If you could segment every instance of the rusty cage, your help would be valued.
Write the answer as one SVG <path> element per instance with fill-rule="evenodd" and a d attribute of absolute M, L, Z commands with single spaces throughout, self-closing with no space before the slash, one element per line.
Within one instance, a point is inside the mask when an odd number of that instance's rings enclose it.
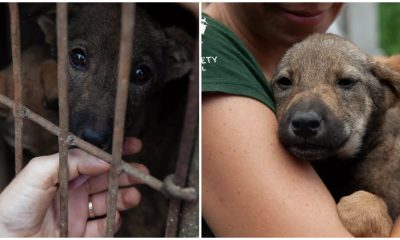
<path fill-rule="evenodd" d="M 56 125 L 35 113 L 23 105 L 22 100 L 21 57 L 19 10 L 17 3 L 9 3 L 13 71 L 14 93 L 14 101 L 0 93 L 0 102 L 13 110 L 15 122 L 15 167 L 16 175 L 22 168 L 23 162 L 22 135 L 23 119 L 31 120 L 58 137 L 60 162 L 59 174 L 60 186 L 60 237 L 68 236 L 68 153 L 69 146 L 76 146 L 110 163 L 109 184 L 107 200 L 107 221 L 106 236 L 113 237 L 113 228 L 115 219 L 118 184 L 118 176 L 122 171 L 139 179 L 152 188 L 171 198 L 169 205 L 165 236 L 172 237 L 177 236 L 179 217 L 191 214 L 192 209 L 198 208 L 197 198 L 197 191 L 192 187 L 184 187 L 187 183 L 190 170 L 190 161 L 197 142 L 198 124 L 198 107 L 199 101 L 198 96 L 198 42 L 194 51 L 194 68 L 189 78 L 188 96 L 187 100 L 175 173 L 166 177 L 163 182 L 152 176 L 142 173 L 121 159 L 121 151 L 123 142 L 125 114 L 127 102 L 132 46 L 135 12 L 135 3 L 121 3 L 121 32 L 119 58 L 117 91 L 115 109 L 112 154 L 106 152 L 70 133 L 68 129 L 69 124 L 68 97 L 68 50 L 68 7 L 67 3 L 56 3 L 57 35 L 57 69 L 60 125 Z M 191 208 L 182 207 L 182 200 L 193 201 L 188 205 L 197 205 Z M 192 181 L 198 188 L 198 173 L 194 173 Z"/>

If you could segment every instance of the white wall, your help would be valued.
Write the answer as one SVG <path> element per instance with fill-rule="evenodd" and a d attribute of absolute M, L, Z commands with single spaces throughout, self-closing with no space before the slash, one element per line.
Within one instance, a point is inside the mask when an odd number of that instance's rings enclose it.
<path fill-rule="evenodd" d="M 369 54 L 374 55 L 381 55 L 382 51 L 379 47 L 379 27 L 378 23 L 379 19 L 378 12 L 378 3 L 345 3 L 344 9 L 338 18 L 328 31 L 342 36 L 352 41 Z"/>

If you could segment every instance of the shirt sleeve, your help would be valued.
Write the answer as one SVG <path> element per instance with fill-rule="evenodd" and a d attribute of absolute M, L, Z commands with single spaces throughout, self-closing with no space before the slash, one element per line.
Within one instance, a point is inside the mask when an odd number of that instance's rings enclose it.
<path fill-rule="evenodd" d="M 269 86 L 260 69 L 254 59 L 237 37 L 230 30 L 223 26 L 217 24 L 210 18 L 202 18 L 201 26 L 202 38 L 202 55 L 201 59 L 202 81 L 202 92 L 218 92 L 244 96 L 253 98 L 263 103 L 273 111 L 275 111 L 275 107 Z"/>

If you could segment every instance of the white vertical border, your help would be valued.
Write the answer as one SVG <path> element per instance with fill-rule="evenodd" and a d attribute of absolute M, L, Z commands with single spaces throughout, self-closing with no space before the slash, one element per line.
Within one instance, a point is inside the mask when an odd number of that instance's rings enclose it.
<path fill-rule="evenodd" d="M 201 66 L 202 48 L 202 44 L 201 37 L 202 39 L 201 29 L 201 25 L 202 1 L 198 1 L 199 6 L 198 23 L 198 39 L 199 48 L 198 46 L 199 52 L 199 106 L 199 115 L 198 113 L 199 119 L 199 123 L 198 127 L 199 131 L 198 135 L 199 153 L 199 196 L 199 200 L 198 198 L 199 204 L 199 238 L 202 238 L 202 183 L 202 70 Z"/>

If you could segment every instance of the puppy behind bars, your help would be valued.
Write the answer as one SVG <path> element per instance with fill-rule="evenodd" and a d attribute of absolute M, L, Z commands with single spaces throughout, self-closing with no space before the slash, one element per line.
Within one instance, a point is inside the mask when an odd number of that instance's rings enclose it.
<path fill-rule="evenodd" d="M 192 68 L 194 41 L 192 37 L 181 29 L 173 26 L 164 27 L 137 3 L 136 12 L 131 70 L 128 94 L 128 102 L 126 116 L 125 136 L 134 136 L 140 138 L 144 144 L 142 150 L 139 154 L 129 157 L 134 161 L 143 163 L 149 167 L 151 174 L 161 179 L 173 171 L 176 159 L 186 97 L 187 82 L 188 76 Z M 115 100 L 120 40 L 120 4 L 69 4 L 68 38 L 69 66 L 69 90 L 70 132 L 108 152 L 112 150 L 112 142 Z M 140 212 L 141 218 L 133 217 L 132 213 L 125 214 L 125 220 L 121 230 L 129 233 L 125 236 L 162 236 L 166 220 L 167 200 L 158 193 L 142 189 L 143 196 L 142 205 L 130 212 Z M 41 27 L 54 58 L 56 58 L 56 33 L 54 11 L 50 11 L 38 18 L 38 23 Z M 161 9 L 164 4 L 158 4 Z"/>

